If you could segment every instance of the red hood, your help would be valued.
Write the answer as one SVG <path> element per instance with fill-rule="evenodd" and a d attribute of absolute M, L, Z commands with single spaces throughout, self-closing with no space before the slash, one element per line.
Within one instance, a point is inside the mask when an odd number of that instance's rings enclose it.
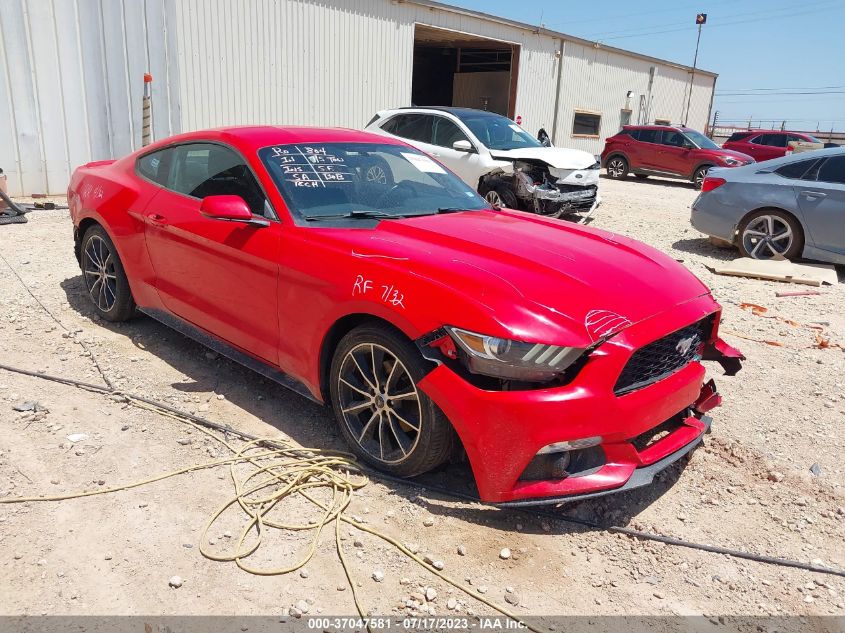
<path fill-rule="evenodd" d="M 464 300 L 474 300 L 513 337 L 536 341 L 538 326 L 548 337 L 553 331 L 570 345 L 585 344 L 637 322 L 709 292 L 702 282 L 673 259 L 639 242 L 601 230 L 508 210 L 499 212 L 475 212 L 426 216 L 407 220 L 382 222 L 372 231 L 344 231 L 348 237 L 354 237 L 356 254 L 363 257 L 385 256 L 402 262 L 407 273 L 453 289 Z M 470 328 L 474 324 L 460 322 L 459 316 L 447 314 L 446 318 L 451 324 Z"/>
<path fill-rule="evenodd" d="M 749 162 L 755 162 L 755 159 L 747 154 L 737 151 L 729 149 L 723 148 L 718 149 L 712 149 L 704 150 L 711 154 L 715 155 L 724 156 L 729 156 L 741 160 Z"/>

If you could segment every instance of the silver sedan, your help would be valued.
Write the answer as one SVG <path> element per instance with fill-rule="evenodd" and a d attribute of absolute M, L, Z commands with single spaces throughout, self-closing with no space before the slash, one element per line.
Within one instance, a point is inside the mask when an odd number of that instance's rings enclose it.
<path fill-rule="evenodd" d="M 845 148 L 838 147 L 797 154 L 732 169 L 714 168 L 709 171 L 698 196 L 692 206 L 691 222 L 696 229 L 708 235 L 736 245 L 744 256 L 765 260 L 780 256 L 791 259 L 800 257 L 845 265 Z"/>

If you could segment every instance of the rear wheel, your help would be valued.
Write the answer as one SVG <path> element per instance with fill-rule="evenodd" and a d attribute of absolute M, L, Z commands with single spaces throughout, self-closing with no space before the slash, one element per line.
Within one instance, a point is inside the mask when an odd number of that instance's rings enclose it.
<path fill-rule="evenodd" d="M 342 339 L 333 357 L 330 376 L 332 406 L 342 434 L 355 453 L 372 466 L 397 476 L 408 477 L 426 472 L 445 462 L 452 451 L 454 432 L 444 413 L 416 386 L 428 370 L 415 347 L 400 334 L 385 327 L 363 326 L 353 330 Z"/>
<path fill-rule="evenodd" d="M 83 237 L 81 251 L 81 266 L 87 292 L 98 314 L 108 321 L 125 321 L 132 317 L 135 311 L 135 305 L 124 269 L 113 242 L 101 226 L 95 225 L 88 229 Z"/>
<path fill-rule="evenodd" d="M 799 257 L 803 250 L 804 240 L 803 232 L 798 222 L 790 215 L 778 209 L 764 209 L 753 213 L 743 220 L 739 228 L 739 248 L 743 256 L 758 259 L 770 259 L 781 256 L 787 259 L 793 259 Z"/>
<path fill-rule="evenodd" d="M 610 178 L 617 179 L 622 179 L 626 177 L 629 170 L 629 166 L 627 160 L 621 156 L 612 156 L 606 165 L 607 174 Z"/>

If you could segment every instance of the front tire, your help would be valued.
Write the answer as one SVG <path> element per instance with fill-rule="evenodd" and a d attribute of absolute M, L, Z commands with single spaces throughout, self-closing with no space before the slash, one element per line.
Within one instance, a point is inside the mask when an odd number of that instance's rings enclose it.
<path fill-rule="evenodd" d="M 621 156 L 613 156 L 607 161 L 606 166 L 607 174 L 610 178 L 620 180 L 627 177 L 629 170 L 629 165 L 627 160 Z"/>
<path fill-rule="evenodd" d="M 497 208 L 507 208 L 519 210 L 519 203 L 517 197 L 509 185 L 503 182 L 498 182 L 492 186 L 482 186 L 480 193 L 488 203 Z"/>
<path fill-rule="evenodd" d="M 693 175 L 692 181 L 694 184 L 696 190 L 700 190 L 702 188 L 703 182 L 708 172 L 712 166 L 708 165 L 697 168 Z"/>
<path fill-rule="evenodd" d="M 81 267 L 87 292 L 98 314 L 104 319 L 114 322 L 126 321 L 134 315 L 136 307 L 123 266 L 113 242 L 101 226 L 96 225 L 89 228 L 84 234 L 81 249 Z"/>
<path fill-rule="evenodd" d="M 789 214 L 779 209 L 762 209 L 749 215 L 740 223 L 738 235 L 738 246 L 742 255 L 756 259 L 771 259 L 778 255 L 790 260 L 799 257 L 803 251 L 804 241 L 803 231 L 799 223 Z"/>
<path fill-rule="evenodd" d="M 452 452 L 454 431 L 442 411 L 416 386 L 429 369 L 415 347 L 399 333 L 385 327 L 369 325 L 356 328 L 343 337 L 334 353 L 330 373 L 330 391 L 333 410 L 342 434 L 356 455 L 375 468 L 400 477 L 411 477 L 431 470 L 446 461 Z"/>

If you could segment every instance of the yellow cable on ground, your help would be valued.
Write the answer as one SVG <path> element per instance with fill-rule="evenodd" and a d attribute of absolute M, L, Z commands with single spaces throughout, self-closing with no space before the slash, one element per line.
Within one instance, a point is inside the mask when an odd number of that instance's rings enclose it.
<path fill-rule="evenodd" d="M 340 563 L 352 592 L 353 600 L 360 616 L 366 621 L 366 614 L 357 594 L 341 542 L 340 522 L 344 523 L 383 540 L 445 582 L 492 609 L 538 633 L 544 632 L 524 622 L 506 608 L 468 589 L 428 563 L 391 536 L 345 515 L 354 491 L 364 487 L 368 480 L 359 469 L 354 455 L 343 452 L 304 448 L 287 438 L 255 438 L 236 448 L 223 436 L 193 421 L 191 416 L 145 398 L 136 397 L 131 394 L 79 383 L 85 387 L 109 395 L 121 394 L 134 406 L 148 410 L 190 426 L 221 444 L 233 453 L 232 457 L 197 464 L 120 486 L 60 495 L 0 499 L 0 504 L 66 500 L 119 492 L 190 472 L 229 464 L 235 494 L 215 511 L 202 529 L 199 548 L 202 555 L 211 560 L 223 562 L 235 562 L 239 568 L 256 575 L 279 575 L 299 570 L 311 560 L 316 551 L 323 528 L 331 522 L 335 523 L 335 543 Z M 265 569 L 246 564 L 245 560 L 259 549 L 266 530 L 271 529 L 314 532 L 302 557 L 295 563 L 284 567 Z M 208 531 L 225 512 L 236 504 L 248 518 L 237 539 L 233 539 L 233 550 L 223 555 L 207 551 Z M 297 494 L 320 510 L 322 518 L 310 524 L 288 524 L 268 518 L 268 514 L 282 502 Z M 331 492 L 330 501 L 325 502 L 313 497 L 311 491 L 325 489 Z M 238 466 L 253 468 L 244 476 L 238 474 Z M 250 546 L 245 543 L 252 533 L 254 541 Z"/>

